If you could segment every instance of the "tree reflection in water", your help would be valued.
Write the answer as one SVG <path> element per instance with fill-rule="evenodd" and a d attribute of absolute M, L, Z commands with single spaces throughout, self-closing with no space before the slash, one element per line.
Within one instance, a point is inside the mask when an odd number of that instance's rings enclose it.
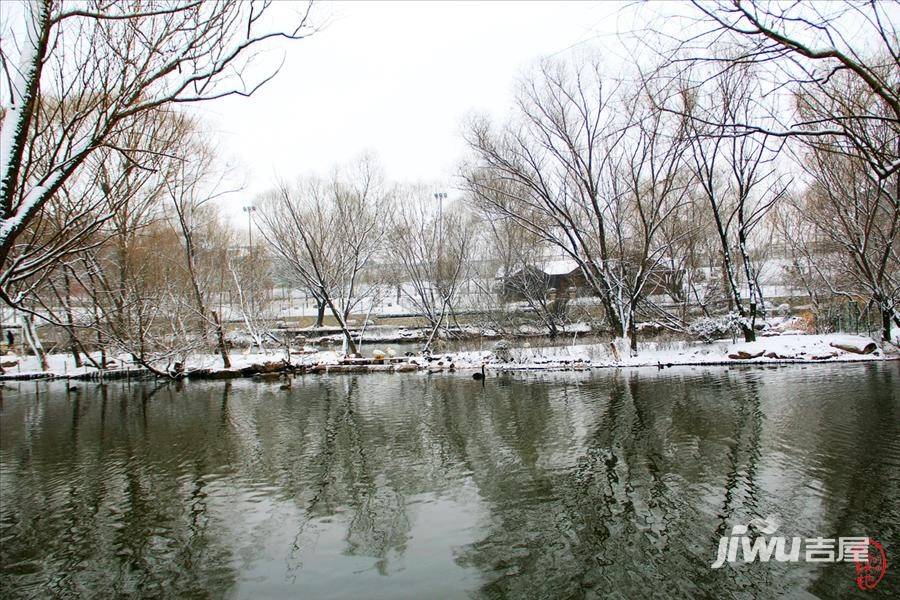
<path fill-rule="evenodd" d="M 899 525 L 897 461 L 884 460 L 859 469 L 852 461 L 862 438 L 889 458 L 900 454 L 895 374 L 889 366 L 849 366 L 814 370 L 672 369 L 660 372 L 643 370 L 494 377 L 484 386 L 464 376 L 383 375 L 297 378 L 287 392 L 274 385 L 246 381 L 158 386 L 151 383 L 80 384 L 73 391 L 57 383 L 8 384 L 0 415 L 0 580 L 5 596 L 215 596 L 406 597 L 476 595 L 486 597 L 776 596 L 806 589 L 823 598 L 853 595 L 849 565 L 757 564 L 710 570 L 720 536 L 756 517 L 777 516 L 786 535 L 829 537 L 889 533 Z"/>

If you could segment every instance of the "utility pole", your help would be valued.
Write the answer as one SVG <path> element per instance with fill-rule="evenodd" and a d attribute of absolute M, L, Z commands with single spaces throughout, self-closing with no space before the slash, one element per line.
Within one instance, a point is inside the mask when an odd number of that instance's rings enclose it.
<path fill-rule="evenodd" d="M 242 210 L 247 213 L 248 217 L 248 236 L 249 254 L 252 254 L 252 212 L 256 211 L 256 207 L 251 205 L 243 206 Z"/>
<path fill-rule="evenodd" d="M 443 244 L 443 204 L 443 200 L 447 198 L 447 194 L 444 192 L 438 192 L 434 194 L 434 198 L 438 201 L 439 205 L 438 227 L 439 235 L 439 239 L 442 246 Z"/>

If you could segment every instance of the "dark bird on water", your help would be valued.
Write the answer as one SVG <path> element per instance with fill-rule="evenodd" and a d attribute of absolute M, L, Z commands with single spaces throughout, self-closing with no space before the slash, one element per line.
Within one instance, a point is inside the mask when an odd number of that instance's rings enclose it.
<path fill-rule="evenodd" d="M 472 376 L 474 380 L 484 381 L 485 377 L 485 368 L 484 364 L 482 364 L 480 372 L 476 372 Z"/>

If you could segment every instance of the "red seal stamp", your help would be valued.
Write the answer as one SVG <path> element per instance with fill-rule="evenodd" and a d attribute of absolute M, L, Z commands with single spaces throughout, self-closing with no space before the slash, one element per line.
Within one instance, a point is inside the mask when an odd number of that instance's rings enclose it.
<path fill-rule="evenodd" d="M 867 591 L 875 589 L 878 584 L 883 578 L 887 569 L 887 563 L 886 554 L 882 545 L 870 537 L 865 560 L 855 563 L 856 573 L 856 583 L 860 590 Z"/>

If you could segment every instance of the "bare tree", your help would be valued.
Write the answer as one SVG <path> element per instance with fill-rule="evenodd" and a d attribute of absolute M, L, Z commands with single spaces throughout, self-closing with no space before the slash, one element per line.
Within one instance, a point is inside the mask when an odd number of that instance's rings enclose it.
<path fill-rule="evenodd" d="M 564 326 L 569 322 L 569 312 L 571 296 L 568 289 L 557 289 L 552 286 L 551 277 L 540 268 L 542 261 L 529 260 L 523 256 L 521 260 L 519 269 L 509 274 L 504 281 L 504 296 L 506 301 L 519 301 L 525 305 L 547 331 L 551 339 L 555 339 L 563 330 Z M 507 317 L 513 316 L 508 310 Z"/>
<path fill-rule="evenodd" d="M 656 109 L 653 91 L 646 85 L 631 93 L 605 79 L 597 63 L 570 68 L 560 63 L 544 62 L 534 78 L 523 83 L 518 96 L 517 118 L 498 133 L 484 120 L 475 120 L 467 133 L 467 141 L 476 158 L 464 174 L 468 188 L 480 200 L 517 221 L 576 262 L 594 293 L 599 297 L 615 336 L 636 352 L 635 313 L 644 298 L 647 283 L 667 251 L 659 234 L 662 223 L 681 202 L 688 186 L 680 173 L 686 146 L 682 119 Z"/>
<path fill-rule="evenodd" d="M 205 340 L 196 334 L 196 310 L 192 308 L 189 281 L 184 268 L 182 239 L 168 223 L 159 220 L 140 227 L 131 235 L 124 255 L 115 247 L 103 246 L 79 254 L 79 264 L 72 271 L 79 285 L 90 299 L 93 319 L 89 326 L 98 333 L 98 344 L 101 348 L 110 347 L 114 354 L 125 353 L 136 363 L 159 375 L 168 375 L 170 367 L 176 362 L 183 363 L 187 356 L 206 347 Z M 101 359 L 101 367 L 107 367 L 105 357 Z M 125 264 L 118 262 L 124 258 Z"/>
<path fill-rule="evenodd" d="M 881 336 L 884 341 L 891 341 L 892 322 L 897 322 L 900 302 L 900 206 L 896 176 L 887 180 L 879 179 L 864 160 L 819 148 L 808 153 L 807 164 L 813 183 L 800 203 L 795 214 L 808 226 L 814 228 L 823 244 L 806 246 L 799 249 L 829 287 L 833 293 L 850 299 L 861 298 L 878 308 L 881 314 Z M 836 260 L 830 261 L 828 256 L 833 254 Z"/>
<path fill-rule="evenodd" d="M 726 67 L 736 64 L 760 66 L 754 73 L 765 80 L 769 93 L 787 89 L 816 107 L 816 111 L 780 110 L 773 113 L 778 121 L 765 124 L 749 121 L 728 122 L 731 134 L 762 133 L 771 136 L 792 137 L 818 145 L 839 138 L 864 160 L 877 178 L 884 179 L 900 171 L 900 146 L 880 147 L 867 136 L 870 121 L 882 122 L 897 131 L 900 126 L 900 36 L 897 29 L 900 15 L 897 4 L 892 2 L 826 2 L 822 3 L 725 0 L 711 2 L 692 0 L 695 18 L 692 24 L 697 34 L 679 39 L 676 61 L 712 60 Z M 873 100 L 864 104 L 851 103 L 833 83 L 836 75 L 850 79 Z"/>
<path fill-rule="evenodd" d="M 283 184 L 274 192 L 262 198 L 258 204 L 259 227 L 271 250 L 298 282 L 323 300 L 343 332 L 348 351 L 353 354 L 358 352 L 348 327 L 349 315 L 361 300 L 360 277 L 366 267 L 371 264 L 384 239 L 391 201 L 380 171 L 371 158 L 363 158 L 350 168 L 336 171 L 330 180 L 309 179 L 294 186 Z"/>
<path fill-rule="evenodd" d="M 472 279 L 486 300 L 481 308 L 482 315 L 489 317 L 489 325 L 493 328 L 505 329 L 510 325 L 515 327 L 522 318 L 533 317 L 544 327 L 551 338 L 555 338 L 569 321 L 571 304 L 568 290 L 551 289 L 551 279 L 542 268 L 547 262 L 547 248 L 534 233 L 524 227 L 514 219 L 498 214 L 491 203 L 474 198 L 470 200 L 482 215 L 477 227 L 482 233 L 482 246 L 480 250 L 490 269 L 482 275 Z M 523 305 L 528 315 L 517 309 Z"/>
<path fill-rule="evenodd" d="M 0 296 L 7 304 L 19 305 L 24 297 L 10 286 L 51 265 L 87 237 L 108 217 L 100 200 L 78 202 L 75 217 L 81 225 L 54 242 L 30 250 L 27 261 L 15 247 L 50 199 L 98 153 L 116 154 L 140 167 L 149 152 L 167 152 L 165 147 L 157 144 L 129 145 L 128 131 L 143 132 L 145 114 L 179 103 L 196 102 L 231 95 L 249 95 L 274 76 L 278 69 L 254 77 L 254 60 L 266 43 L 278 39 L 301 39 L 310 33 L 307 9 L 285 28 L 271 29 L 271 2 L 177 0 L 159 5 L 138 0 L 71 2 L 38 1 L 20 3 L 22 30 L 5 32 L 0 43 L 0 96 L 3 108 L 0 135 L 0 271 Z"/>
<path fill-rule="evenodd" d="M 810 312 L 813 319 L 812 325 L 816 333 L 826 332 L 826 320 L 834 314 L 832 290 L 837 283 L 838 262 L 843 262 L 843 255 L 835 262 L 836 253 L 830 251 L 829 244 L 814 219 L 807 216 L 804 195 L 789 195 L 775 210 L 773 222 L 781 243 L 786 247 L 789 264 L 784 267 L 786 271 L 783 275 L 787 283 L 796 289 L 800 289 L 809 301 Z"/>
<path fill-rule="evenodd" d="M 900 41 L 897 26 L 900 10 L 896 3 L 851 1 L 820 3 L 747 2 L 738 0 L 694 1 L 689 20 L 695 35 L 677 35 L 669 66 L 685 65 L 691 93 L 722 104 L 722 81 L 744 78 L 744 86 L 732 85 L 748 111 L 692 111 L 695 130 L 732 140 L 749 135 L 765 145 L 775 140 L 799 140 L 800 160 L 818 183 L 778 219 L 781 232 L 804 233 L 816 244 L 805 245 L 793 237 L 784 240 L 793 250 L 793 276 L 807 291 L 816 307 L 822 307 L 821 285 L 829 287 L 831 293 L 840 295 L 850 290 L 879 306 L 889 327 L 891 321 L 890 278 L 890 248 L 900 166 Z M 826 233 L 806 218 L 829 204 L 827 197 L 836 189 L 843 189 L 851 206 L 843 227 L 831 221 L 827 211 L 818 216 L 831 227 Z M 827 192 L 822 182 L 837 172 L 849 177 Z M 877 214 L 885 228 L 877 231 L 863 222 Z M 832 250 L 821 250 L 836 236 Z M 727 269 L 724 278 L 735 295 Z M 755 80 L 751 88 L 746 87 L 748 75 Z M 850 181 L 862 186 L 849 191 Z M 855 229 L 851 242 L 844 237 Z M 840 254 L 846 262 L 831 260 Z M 753 275 L 744 267 L 744 278 Z M 748 290 L 752 305 L 754 288 Z M 825 166 L 836 170 L 822 173 Z"/>
<path fill-rule="evenodd" d="M 702 194 L 697 193 L 696 186 L 692 186 L 690 197 L 662 223 L 660 235 L 670 250 L 661 262 L 659 274 L 656 280 L 658 286 L 679 310 L 672 315 L 682 324 L 689 322 L 693 313 L 698 312 L 706 317 L 711 317 L 716 304 L 722 304 L 725 296 L 720 280 L 712 275 L 721 271 L 720 247 L 708 204 Z"/>
<path fill-rule="evenodd" d="M 114 235 L 121 253 L 129 231 L 153 219 L 164 181 L 175 163 L 170 155 L 155 152 L 154 147 L 173 147 L 183 135 L 185 119 L 158 111 L 143 114 L 140 126 L 123 133 L 119 140 L 142 154 L 144 160 L 139 164 L 125 155 L 108 149 L 100 149 L 87 158 L 79 171 L 67 179 L 34 216 L 20 233 L 4 264 L 5 289 L 19 304 L 37 300 L 36 293 L 45 278 L 53 274 L 56 265 L 84 250 L 89 250 L 104 242 L 107 236 Z M 42 312 L 39 317 L 52 320 L 50 313 Z"/>
<path fill-rule="evenodd" d="M 86 288 L 98 292 L 89 282 L 103 283 L 103 318 L 115 324 L 114 330 L 125 331 L 127 317 L 127 294 L 134 264 L 130 256 L 141 230 L 161 220 L 161 202 L 167 181 L 178 161 L 167 155 L 148 152 L 141 166 L 118 153 L 101 150 L 89 157 L 80 171 L 68 179 L 47 202 L 20 235 L 7 264 L 16 274 L 7 281 L 8 290 L 13 291 L 22 306 L 47 323 L 63 328 L 67 333 L 76 365 L 80 365 L 82 353 L 90 362 L 95 362 L 89 353 L 77 350 L 82 344 L 79 332 L 88 331 L 97 335 L 96 344 L 104 349 L 103 336 L 113 329 L 95 326 L 100 319 L 89 318 L 83 299 L 72 293 L 73 288 Z M 174 146 L 185 134 L 185 119 L 156 112 L 145 114 L 143 130 L 129 130 L 123 138 L 136 148 L 150 149 L 146 143 Z M 50 264 L 43 261 L 48 253 L 56 255 L 56 260 Z M 103 367 L 106 361 L 102 356 L 97 366 Z M 95 301 L 99 294 L 88 294 Z"/>
<path fill-rule="evenodd" d="M 732 128 L 738 123 L 752 123 L 759 119 L 753 98 L 758 90 L 751 69 L 740 65 L 719 73 L 714 89 L 702 96 L 685 91 L 687 109 L 692 118 L 688 119 L 690 129 L 691 165 L 701 192 L 710 209 L 721 252 L 722 276 L 730 308 L 736 311 L 739 318 L 738 323 L 746 341 L 755 341 L 755 325 L 764 308 L 764 301 L 758 279 L 758 267 L 755 263 L 751 239 L 767 214 L 786 191 L 786 186 L 776 169 L 776 158 L 783 142 L 774 142 L 766 135 L 735 135 Z M 745 287 L 747 291 L 746 298 L 742 292 Z"/>
<path fill-rule="evenodd" d="M 230 300 L 229 306 L 234 316 L 240 318 L 245 330 L 259 349 L 263 351 L 266 338 L 273 339 L 267 327 L 266 322 L 270 316 L 269 310 L 272 300 L 273 278 L 273 269 L 275 262 L 265 248 L 256 245 L 241 253 L 230 253 L 225 262 L 229 280 L 227 286 L 222 286 L 222 291 L 228 289 Z"/>
<path fill-rule="evenodd" d="M 214 203 L 218 199 L 237 190 L 224 188 L 222 174 L 216 172 L 214 155 L 211 148 L 199 140 L 187 138 L 183 149 L 185 156 L 178 160 L 172 178 L 166 181 L 167 196 L 174 213 L 173 226 L 182 239 L 184 264 L 190 288 L 191 295 L 203 338 L 208 339 L 214 332 L 217 348 L 225 368 L 230 368 L 231 364 L 226 344 L 222 322 L 219 312 L 209 307 L 216 275 L 222 271 L 218 267 L 227 261 L 228 249 L 231 240 L 222 224 L 218 221 Z"/>
<path fill-rule="evenodd" d="M 132 162 L 113 160 L 97 166 L 94 184 L 80 189 L 85 193 L 99 195 L 105 203 L 101 210 L 109 214 L 78 251 L 51 271 L 48 282 L 53 295 L 41 294 L 39 288 L 31 295 L 41 303 L 40 315 L 48 322 L 68 328 L 73 345 L 77 337 L 75 330 L 94 332 L 102 354 L 98 363 L 86 351 L 84 355 L 102 369 L 106 366 L 106 347 L 129 354 L 135 362 L 164 375 L 159 362 L 183 362 L 189 353 L 208 350 L 210 333 L 215 330 L 220 354 L 224 351 L 224 339 L 217 313 L 209 308 L 216 276 L 221 289 L 229 234 L 220 224 L 211 201 L 220 195 L 215 183 L 207 183 L 213 162 L 211 153 L 198 142 L 191 124 L 181 116 L 159 115 L 157 120 L 170 124 L 166 129 L 170 145 L 185 156 L 157 154 L 143 164 L 154 168 L 136 168 Z M 33 225 L 66 213 L 64 202 L 77 202 L 67 187 L 81 178 L 76 176 L 60 189 L 67 193 L 54 195 Z M 68 291 L 74 286 L 83 291 L 74 302 Z"/>
<path fill-rule="evenodd" d="M 428 351 L 439 332 L 454 315 L 454 306 L 466 277 L 474 245 L 473 220 L 457 205 L 447 208 L 436 204 L 427 188 L 420 186 L 407 189 L 398 202 L 390 232 L 390 245 L 387 257 L 396 263 L 395 280 L 401 292 L 428 322 L 430 332 L 423 349 Z"/>

